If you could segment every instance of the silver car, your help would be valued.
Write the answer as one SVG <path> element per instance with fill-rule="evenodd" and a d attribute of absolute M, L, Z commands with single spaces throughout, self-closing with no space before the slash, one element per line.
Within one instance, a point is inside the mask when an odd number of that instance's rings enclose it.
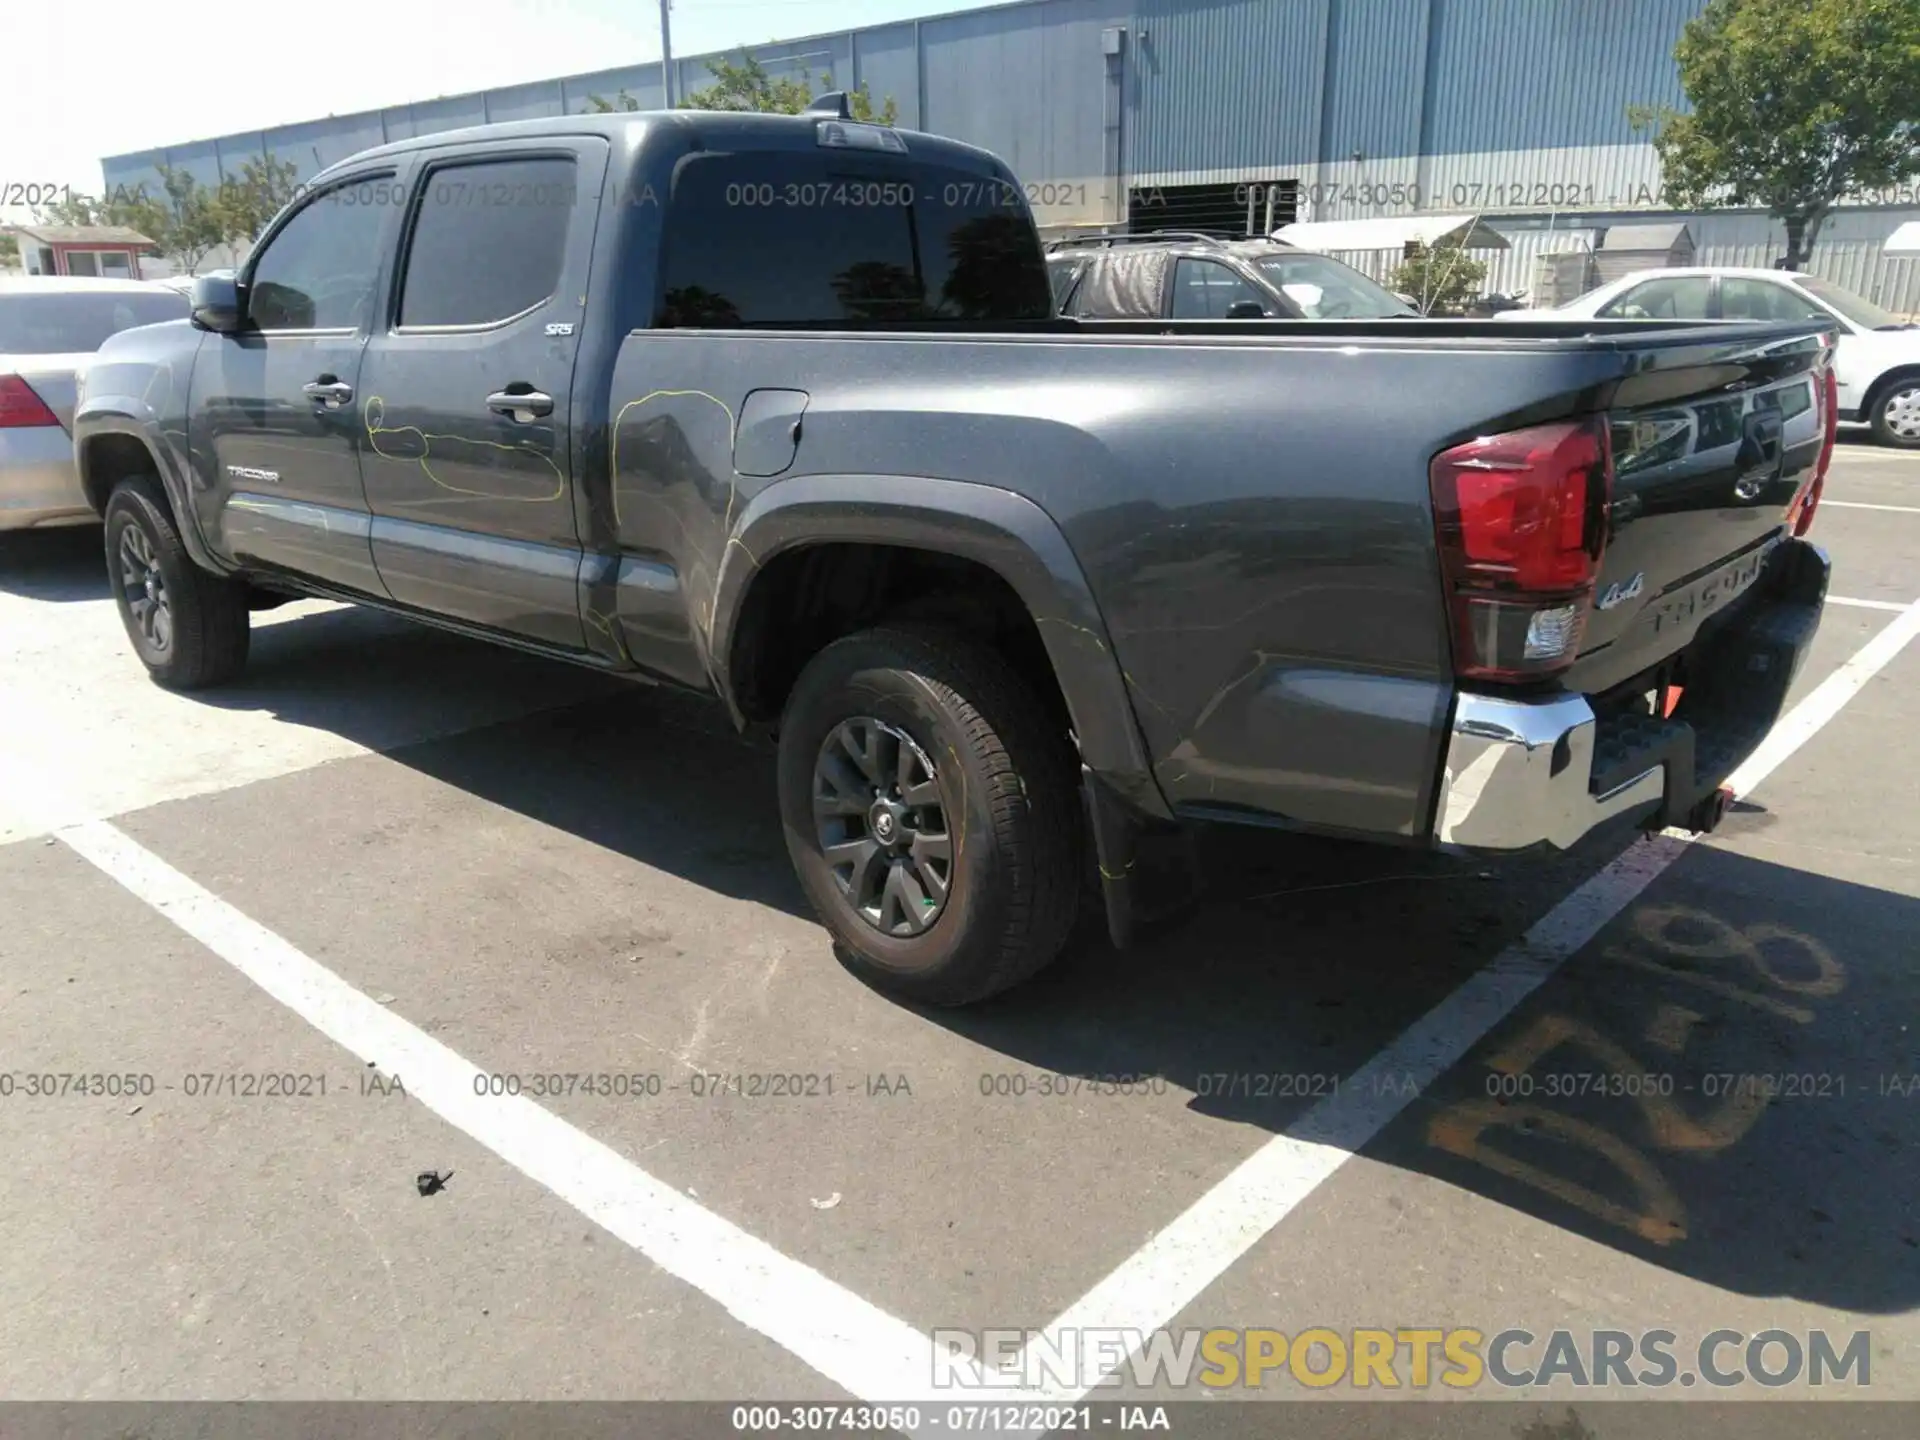
<path fill-rule="evenodd" d="M 97 520 L 78 479 L 69 432 L 78 379 L 105 338 L 121 330 L 187 317 L 190 299 L 180 292 L 149 282 L 67 277 L 18 277 L 0 280 L 0 531 Z"/>

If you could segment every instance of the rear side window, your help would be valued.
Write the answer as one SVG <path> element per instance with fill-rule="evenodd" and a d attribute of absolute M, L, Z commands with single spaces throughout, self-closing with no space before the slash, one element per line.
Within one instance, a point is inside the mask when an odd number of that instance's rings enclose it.
<path fill-rule="evenodd" d="M 1162 317 L 1163 294 L 1173 260 L 1166 250 L 1147 247 L 1120 247 L 1101 251 L 1096 259 L 1090 261 L 1067 306 L 1072 317 L 1094 319 L 1145 319 Z"/>
<path fill-rule="evenodd" d="M 1019 187 L 939 166 L 911 166 L 863 157 L 788 152 L 690 156 L 675 169 L 662 242 L 662 293 L 655 324 L 661 327 L 716 327 L 899 320 L 1005 320 L 1049 318 L 1052 310 L 1048 271 Z"/>
<path fill-rule="evenodd" d="M 156 287 L 152 294 L 107 291 L 97 294 L 52 290 L 42 293 L 0 293 L 0 354 L 56 354 L 93 352 L 112 334 L 138 326 L 185 318 L 190 307 L 187 296 Z"/>
<path fill-rule="evenodd" d="M 1085 265 L 1084 260 L 1055 260 L 1047 262 L 1054 307 L 1058 311 L 1064 308 Z"/>
<path fill-rule="evenodd" d="M 407 253 L 398 318 L 401 327 L 475 326 L 495 323 L 524 313 L 551 297 L 559 280 L 576 199 L 573 161 L 564 157 L 491 160 L 436 168 L 425 177 Z"/>
<path fill-rule="evenodd" d="M 1602 318 L 1706 319 L 1708 315 L 1710 282 L 1706 276 L 1683 276 L 1650 280 L 1632 288 L 1597 312 Z"/>
<path fill-rule="evenodd" d="M 1813 302 L 1785 285 L 1770 280 L 1741 277 L 1723 277 L 1721 283 L 1722 318 L 1770 321 L 1827 321 L 1831 316 Z"/>

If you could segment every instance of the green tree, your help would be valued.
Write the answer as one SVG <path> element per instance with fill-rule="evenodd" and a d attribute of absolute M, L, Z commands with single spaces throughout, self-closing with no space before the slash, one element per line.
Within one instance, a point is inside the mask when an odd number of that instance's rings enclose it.
<path fill-rule="evenodd" d="M 611 99 L 598 95 L 588 95 L 586 113 L 613 113 L 636 112 L 642 109 L 640 103 L 623 89 Z"/>
<path fill-rule="evenodd" d="M 250 246 L 266 226 L 298 192 L 298 167 L 293 161 L 280 161 L 269 155 L 242 163 L 239 176 L 225 179 L 214 198 L 215 222 L 221 240 L 239 249 Z"/>
<path fill-rule="evenodd" d="M 208 252 L 220 245 L 224 239 L 218 192 L 202 185 L 189 172 L 161 166 L 162 193 L 151 202 L 151 212 L 146 225 L 137 227 L 155 242 L 163 254 L 175 260 L 191 275 Z"/>
<path fill-rule="evenodd" d="M 1628 113 L 1636 129 L 1652 132 L 1670 203 L 1687 208 L 1720 205 L 1763 206 L 1786 226 L 1786 267 L 1799 269 L 1836 201 L 1865 191 L 1901 185 L 1920 175 L 1920 5 L 1911 0 L 1714 0 L 1684 28 L 1673 54 L 1692 111 L 1636 105 Z"/>
<path fill-rule="evenodd" d="M 1487 272 L 1487 264 L 1470 258 L 1458 244 L 1443 244 L 1429 248 L 1416 241 L 1407 246 L 1402 264 L 1395 270 L 1389 288 L 1414 298 L 1417 310 L 1424 315 L 1448 315 L 1461 313 L 1479 293 Z"/>
<path fill-rule="evenodd" d="M 12 268 L 20 263 L 20 256 L 17 239 L 12 234 L 0 232 L 0 266 Z"/>
<path fill-rule="evenodd" d="M 722 59 L 707 63 L 715 83 L 682 98 L 683 108 L 704 110 L 793 114 L 803 112 L 818 93 L 831 92 L 835 87 L 830 72 L 819 75 L 817 91 L 810 72 L 803 70 L 796 76 L 773 78 L 758 60 L 743 52 L 738 64 Z M 849 93 L 849 109 L 856 120 L 890 126 L 898 122 L 897 102 L 889 95 L 877 110 L 865 85 Z M 588 111 L 594 113 L 638 112 L 643 106 L 624 90 L 611 100 L 595 95 L 587 98 Z"/>

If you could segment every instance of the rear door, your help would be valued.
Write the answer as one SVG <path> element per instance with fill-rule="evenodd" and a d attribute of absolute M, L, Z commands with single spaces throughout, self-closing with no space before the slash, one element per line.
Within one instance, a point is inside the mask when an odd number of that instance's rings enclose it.
<path fill-rule="evenodd" d="M 397 279 L 384 321 L 369 346 L 361 381 L 366 449 L 363 468 L 373 520 L 373 554 L 389 593 L 402 603 L 571 650 L 585 648 L 578 596 L 581 544 L 575 516 L 568 439 L 573 375 L 608 144 L 595 136 L 504 143 L 424 158 L 414 187 Z"/>
<path fill-rule="evenodd" d="M 381 594 L 369 546 L 369 514 L 358 465 L 361 433 L 358 385 L 374 304 L 397 235 L 406 166 L 390 162 L 342 177 L 309 196 L 262 238 L 241 275 L 249 325 L 237 334 L 209 334 L 198 350 L 192 379 L 189 430 L 196 471 L 213 496 L 217 543 L 227 554 L 251 564 L 279 567 L 362 592 Z"/>

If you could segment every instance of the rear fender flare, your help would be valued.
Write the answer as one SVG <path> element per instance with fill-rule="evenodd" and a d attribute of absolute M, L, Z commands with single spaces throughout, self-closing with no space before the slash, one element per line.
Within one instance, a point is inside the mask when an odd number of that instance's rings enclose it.
<path fill-rule="evenodd" d="M 811 475 L 776 482 L 756 495 L 736 523 L 719 570 L 707 639 L 714 684 L 738 722 L 741 718 L 730 680 L 737 628 L 751 586 L 762 567 L 783 551 L 820 543 L 869 543 L 929 550 L 973 560 L 991 569 L 1010 585 L 1033 617 L 1069 710 L 1084 764 L 1137 809 L 1163 819 L 1171 813 L 1157 785 L 1109 636 L 1083 572 L 1064 535 L 1046 512 L 1027 498 L 997 487 L 943 479 L 889 475 Z"/>

